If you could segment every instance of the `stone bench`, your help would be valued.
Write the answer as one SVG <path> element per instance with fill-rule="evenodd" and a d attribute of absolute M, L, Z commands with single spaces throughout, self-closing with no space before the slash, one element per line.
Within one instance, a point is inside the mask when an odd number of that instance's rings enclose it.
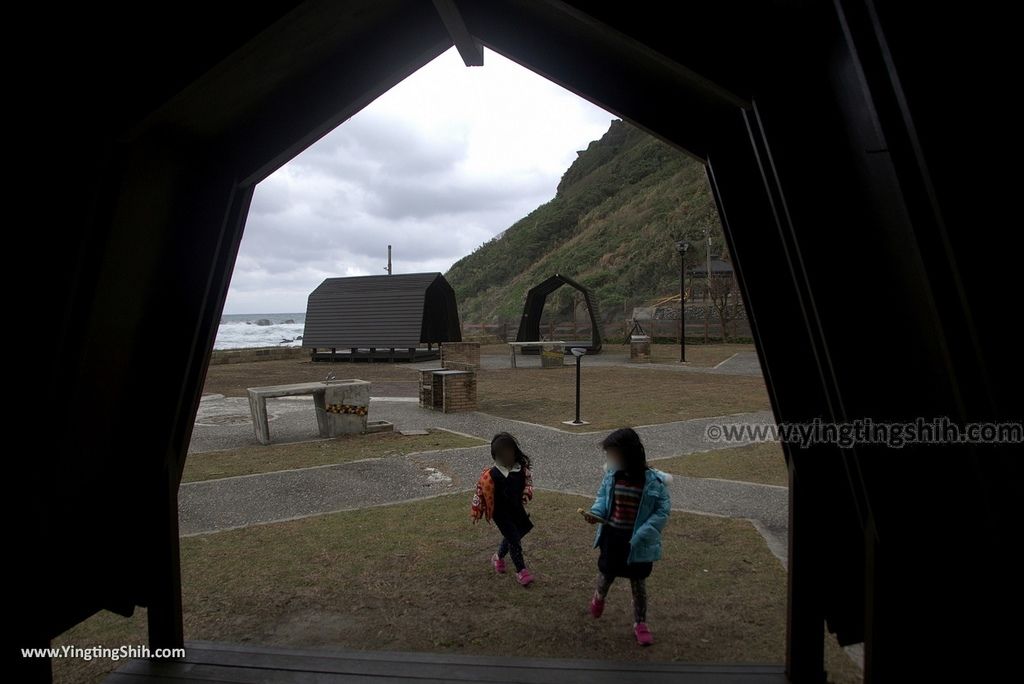
<path fill-rule="evenodd" d="M 247 388 L 249 402 L 256 438 L 262 445 L 270 444 L 270 439 L 266 398 L 312 395 L 320 437 L 335 437 L 342 434 L 366 432 L 371 382 L 355 379 L 336 380 Z"/>
<path fill-rule="evenodd" d="M 517 357 L 516 350 L 525 347 L 540 347 L 541 368 L 561 367 L 564 363 L 563 358 L 566 345 L 566 341 L 543 341 L 521 342 L 507 342 L 510 350 L 510 368 L 517 368 Z"/>

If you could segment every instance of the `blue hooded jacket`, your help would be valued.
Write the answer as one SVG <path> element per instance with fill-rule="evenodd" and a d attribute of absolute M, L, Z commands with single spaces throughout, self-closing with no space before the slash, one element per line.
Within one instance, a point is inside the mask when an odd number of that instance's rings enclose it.
<path fill-rule="evenodd" d="M 671 502 L 668 484 L 673 479 L 671 474 L 650 467 L 646 472 L 646 481 L 639 505 L 630 544 L 630 551 L 627 562 L 632 563 L 655 561 L 661 559 L 661 532 L 670 514 Z M 610 513 L 610 507 L 614 482 L 614 472 L 608 470 L 606 464 L 606 471 L 590 513 L 601 518 L 607 518 Z M 599 522 L 593 546 L 598 546 L 603 524 Z"/>

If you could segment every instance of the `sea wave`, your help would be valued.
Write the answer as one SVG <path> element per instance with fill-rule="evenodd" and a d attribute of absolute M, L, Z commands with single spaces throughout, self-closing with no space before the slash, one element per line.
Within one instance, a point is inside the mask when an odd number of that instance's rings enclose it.
<path fill-rule="evenodd" d="M 301 346 L 304 326 L 304 314 L 234 314 L 222 316 L 214 346 L 214 350 L 275 346 Z"/>

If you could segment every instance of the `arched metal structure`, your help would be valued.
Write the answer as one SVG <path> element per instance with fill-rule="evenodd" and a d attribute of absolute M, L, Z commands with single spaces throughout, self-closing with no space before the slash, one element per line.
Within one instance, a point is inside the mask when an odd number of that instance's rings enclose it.
<path fill-rule="evenodd" d="M 601 318 L 596 299 L 590 290 L 567 276 L 555 274 L 529 290 L 525 302 L 517 334 L 517 341 L 524 342 L 541 340 L 540 325 L 544 307 L 548 296 L 566 284 L 583 294 L 591 324 L 591 341 L 568 341 L 565 352 L 569 353 L 570 347 L 585 347 L 589 355 L 601 352 L 602 342 L 600 323 Z M 523 347 L 522 353 L 538 353 L 538 349 Z"/>

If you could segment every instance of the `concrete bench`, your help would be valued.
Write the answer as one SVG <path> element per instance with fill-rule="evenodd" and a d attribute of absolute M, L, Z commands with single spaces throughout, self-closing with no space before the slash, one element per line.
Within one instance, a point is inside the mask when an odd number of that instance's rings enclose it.
<path fill-rule="evenodd" d="M 558 367 L 564 364 L 560 357 L 557 365 L 548 360 L 554 357 L 550 354 L 545 358 L 544 351 L 553 351 L 557 350 L 560 356 L 564 356 L 564 350 L 567 343 L 564 341 L 542 341 L 520 342 L 507 342 L 510 350 L 510 368 L 517 368 L 517 360 L 516 349 L 526 347 L 541 347 L 541 366 L 545 368 L 550 367 Z"/>
<path fill-rule="evenodd" d="M 270 444 L 270 439 L 266 399 L 272 397 L 312 395 L 320 437 L 332 437 L 348 433 L 366 432 L 371 382 L 355 379 L 336 380 L 247 388 L 249 402 L 256 438 L 262 445 Z"/>

